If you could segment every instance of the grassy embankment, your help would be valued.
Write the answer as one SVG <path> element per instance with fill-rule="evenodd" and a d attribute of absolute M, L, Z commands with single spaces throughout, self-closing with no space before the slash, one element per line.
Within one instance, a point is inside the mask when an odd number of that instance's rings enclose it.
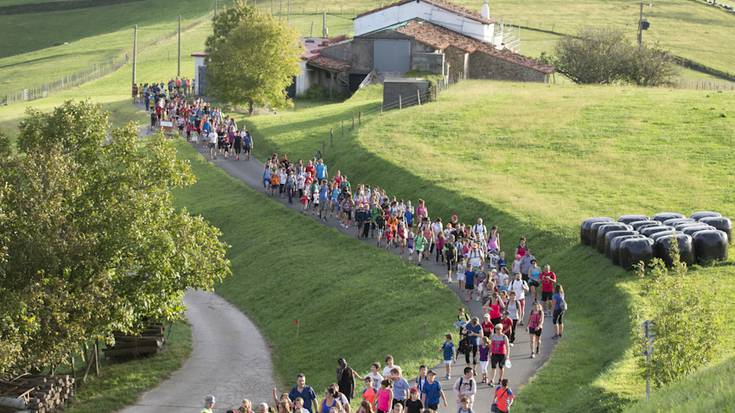
<path fill-rule="evenodd" d="M 679 210 L 715 209 L 734 217 L 735 205 L 731 188 L 735 187 L 732 152 L 735 123 L 730 109 L 735 103 L 734 94 L 656 89 L 536 85 L 498 82 L 464 82 L 442 95 L 437 103 L 384 114 L 368 121 L 357 133 L 337 138 L 325 155 L 333 170 L 340 169 L 355 181 L 381 185 L 404 199 L 426 198 L 432 213 L 446 217 L 455 211 L 467 221 L 479 216 L 501 227 L 506 251 L 514 246 L 518 236 L 526 235 L 535 254 L 555 268 L 570 297 L 569 329 L 551 359 L 520 395 L 517 411 L 616 411 L 641 396 L 642 381 L 636 374 L 633 338 L 638 331 L 638 281 L 591 249 L 578 244 L 577 231 L 579 221 L 588 216 Z M 378 103 L 380 94 L 372 90 L 344 103 L 249 119 L 258 140 L 257 152 L 262 155 L 275 151 L 288 153 L 293 159 L 311 156 L 327 138 L 329 129 L 358 110 Z M 689 281 L 682 286 L 696 294 L 698 288 L 735 274 L 733 265 L 710 268 L 695 268 Z M 732 291 L 725 289 L 718 296 L 728 322 L 732 322 Z M 725 330 L 718 357 L 731 357 L 735 334 Z"/>
<path fill-rule="evenodd" d="M 273 349 L 273 360 L 280 383 L 292 383 L 297 372 L 305 372 L 319 393 L 333 380 L 337 357 L 345 357 L 358 371 L 365 372 L 372 361 L 381 361 L 386 354 L 393 354 L 409 376 L 415 374 L 420 363 L 434 364 L 440 358 L 439 347 L 443 334 L 450 330 L 459 301 L 436 277 L 388 252 L 366 247 L 359 241 L 292 211 L 260 194 L 208 162 L 186 143 L 179 141 L 179 154 L 190 162 L 199 181 L 193 186 L 175 193 L 177 204 L 203 216 L 223 231 L 223 239 L 233 246 L 228 257 L 232 260 L 233 275 L 217 288 L 217 292 L 237 306 L 255 322 Z M 300 332 L 294 324 L 296 319 L 300 320 Z"/>

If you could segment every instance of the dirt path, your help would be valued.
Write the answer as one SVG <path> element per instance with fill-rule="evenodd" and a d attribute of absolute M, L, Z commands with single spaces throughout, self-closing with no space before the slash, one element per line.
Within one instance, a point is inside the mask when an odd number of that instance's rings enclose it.
<path fill-rule="evenodd" d="M 517 390 L 527 383 L 528 381 L 550 356 L 554 342 L 551 338 L 553 334 L 553 326 L 551 322 L 551 317 L 546 317 L 543 330 L 541 350 L 539 356 L 534 359 L 530 359 L 530 340 L 526 330 L 522 326 L 518 327 L 515 345 L 511 350 L 512 369 L 506 369 L 505 377 L 509 379 L 511 388 Z M 249 161 L 242 160 L 238 161 L 228 160 L 219 157 L 213 162 L 234 177 L 240 179 L 260 192 L 264 193 L 262 182 L 263 163 L 253 158 Z M 451 389 L 456 378 L 460 377 L 465 366 L 464 361 L 462 357 L 452 368 L 452 378 L 448 383 L 444 378 L 444 366 L 435 366 L 440 380 L 450 403 L 448 408 L 440 407 L 440 412 L 456 412 L 455 395 Z M 487 384 L 479 384 L 475 404 L 475 411 L 489 411 L 492 400 L 492 392 Z M 433 273 L 440 279 L 444 281 L 446 274 L 445 266 L 431 261 L 423 265 L 424 269 Z M 346 234 L 355 237 L 355 229 L 347 230 L 341 227 L 335 219 L 330 219 L 323 224 L 339 230 Z M 464 305 L 473 315 L 481 318 L 482 308 L 479 302 L 473 301 Z M 193 146 L 204 156 L 208 159 L 208 150 L 199 143 Z M 451 284 L 444 283 L 459 296 L 458 286 L 456 282 Z M 405 377 L 414 378 L 417 372 L 406 372 Z M 286 198 L 280 198 L 276 196 L 275 199 L 288 206 Z M 375 247 L 375 242 L 371 240 L 365 240 L 371 247 Z M 298 210 L 299 205 L 295 199 L 292 209 Z M 437 348 L 437 360 L 441 360 L 441 353 Z M 526 305 L 526 317 L 530 309 L 531 305 Z M 400 252 L 396 249 L 391 249 L 395 254 Z M 400 365 L 400 359 L 396 363 Z M 315 219 L 314 215 L 308 214 Z M 460 300 L 464 299 L 462 294 Z"/>
<path fill-rule="evenodd" d="M 186 317 L 191 325 L 193 341 L 193 351 L 189 358 L 179 370 L 155 388 L 143 394 L 135 404 L 123 409 L 119 413 L 158 413 L 163 411 L 184 412 L 199 412 L 203 406 L 203 398 L 209 394 L 215 395 L 217 400 L 217 412 L 224 412 L 226 408 L 237 408 L 243 398 L 248 398 L 255 403 L 271 400 L 270 392 L 274 385 L 273 372 L 270 353 L 265 341 L 253 323 L 235 307 L 214 293 L 199 291 L 189 291 L 184 299 L 187 308 Z"/>

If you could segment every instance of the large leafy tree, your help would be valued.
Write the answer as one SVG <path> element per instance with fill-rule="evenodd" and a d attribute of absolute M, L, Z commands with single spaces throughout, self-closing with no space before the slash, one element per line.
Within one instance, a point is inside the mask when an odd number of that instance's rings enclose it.
<path fill-rule="evenodd" d="M 31 110 L 21 124 L 17 154 L 0 154 L 0 344 L 0 373 L 55 365 L 63 361 L 71 350 L 92 339 L 107 339 L 116 330 L 133 332 L 150 320 L 169 320 L 181 316 L 183 294 L 187 288 L 211 289 L 214 283 L 230 274 L 229 263 L 225 257 L 227 246 L 219 240 L 219 231 L 200 218 L 174 208 L 171 189 L 191 184 L 195 181 L 187 163 L 177 160 L 174 147 L 160 135 L 140 141 L 135 126 L 110 130 L 107 112 L 88 102 L 67 102 L 48 114 Z"/>
<path fill-rule="evenodd" d="M 288 25 L 278 21 L 268 14 L 237 0 L 233 6 L 216 15 L 213 20 L 213 34 L 207 39 L 206 44 L 209 59 L 207 65 L 207 87 L 210 94 L 221 101 L 235 105 L 247 104 L 252 115 L 254 105 L 281 107 L 288 105 L 289 101 L 285 91 L 299 72 L 299 60 L 302 50 L 297 33 Z"/>

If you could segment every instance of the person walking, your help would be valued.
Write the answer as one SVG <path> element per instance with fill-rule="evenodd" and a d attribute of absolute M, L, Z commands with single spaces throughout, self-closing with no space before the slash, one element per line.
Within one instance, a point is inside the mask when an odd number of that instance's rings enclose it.
<path fill-rule="evenodd" d="M 408 382 L 402 375 L 402 371 L 400 367 L 397 366 L 391 369 L 391 375 L 390 377 L 393 384 L 393 398 L 392 407 L 396 405 L 396 404 L 400 404 L 405 407 L 406 400 L 409 396 L 409 392 L 410 386 Z"/>
<path fill-rule="evenodd" d="M 530 302 L 534 302 L 538 300 L 538 296 L 537 293 L 541 284 L 541 273 L 542 271 L 535 259 L 531 259 L 531 266 L 528 271 L 527 276 L 528 281 L 528 285 L 530 289 L 532 301 Z"/>
<path fill-rule="evenodd" d="M 215 396 L 211 395 L 207 395 L 204 400 L 204 407 L 201 411 L 200 413 L 213 413 L 214 411 L 215 403 L 216 401 Z"/>
<path fill-rule="evenodd" d="M 528 330 L 530 338 L 531 354 L 531 358 L 535 358 L 539 351 L 541 339 L 544 317 L 543 309 L 540 303 L 536 301 L 529 315 L 528 324 Z"/>
<path fill-rule="evenodd" d="M 445 365 L 445 369 L 446 373 L 445 377 L 448 381 L 451 377 L 451 369 L 452 361 L 456 358 L 455 346 L 453 340 L 452 334 L 446 334 L 445 341 L 442 346 L 443 360 L 443 364 Z"/>
<path fill-rule="evenodd" d="M 338 367 L 336 372 L 337 382 L 340 390 L 350 402 L 354 397 L 355 385 L 355 378 L 361 379 L 361 377 L 349 366 L 344 358 L 340 358 L 338 361 Z"/>
<path fill-rule="evenodd" d="M 557 276 L 551 269 L 550 265 L 546 264 L 544 270 L 541 274 L 541 284 L 542 290 L 541 297 L 541 301 L 544 305 L 545 309 L 545 315 L 551 315 L 552 306 L 552 301 L 554 290 L 554 286 L 557 282 Z"/>
<path fill-rule="evenodd" d="M 378 392 L 377 399 L 377 413 L 388 413 L 392 408 L 393 400 L 393 396 L 392 383 L 390 379 L 384 379 L 381 384 L 381 387 Z"/>
<path fill-rule="evenodd" d="M 514 400 L 514 396 L 512 390 L 508 386 L 508 379 L 502 379 L 500 385 L 495 388 L 494 396 L 492 405 L 491 410 L 492 413 L 508 413 L 512 404 Z"/>
<path fill-rule="evenodd" d="M 465 358 L 467 367 L 470 367 L 470 353 L 472 356 L 472 367 L 477 367 L 477 354 L 481 339 L 483 335 L 481 326 L 477 317 L 473 317 L 470 323 L 465 326 L 465 332 L 468 338 L 468 347 L 465 353 Z"/>
<path fill-rule="evenodd" d="M 504 371 L 506 360 L 509 360 L 510 354 L 509 338 L 503 333 L 503 324 L 496 324 L 493 335 L 490 337 L 491 349 L 491 367 L 493 370 L 493 374 L 490 385 L 495 385 L 503 379 Z M 499 372 L 499 378 L 497 383 L 495 380 L 496 376 Z"/>
<path fill-rule="evenodd" d="M 515 298 L 518 302 L 519 321 L 520 325 L 523 325 L 523 318 L 525 314 L 525 295 L 529 288 L 528 284 L 522 278 L 522 274 L 515 274 L 514 278 L 509 284 L 508 289 L 510 292 L 515 293 Z M 534 300 L 532 303 L 536 301 Z"/>
<path fill-rule="evenodd" d="M 316 393 L 314 391 L 311 386 L 306 385 L 305 375 L 300 373 L 296 378 L 296 385 L 291 390 L 288 395 L 291 400 L 295 400 L 298 396 L 302 398 L 304 407 L 306 409 L 311 413 L 318 413 L 318 405 Z"/>
<path fill-rule="evenodd" d="M 564 327 L 563 322 L 563 317 L 567 310 L 567 304 L 565 297 L 563 286 L 560 284 L 555 285 L 555 293 L 552 298 L 553 315 L 552 317 L 553 323 L 555 327 L 555 335 L 551 338 L 561 338 L 563 334 Z"/>
<path fill-rule="evenodd" d="M 472 367 L 465 367 L 463 376 L 458 378 L 453 386 L 457 400 L 457 405 L 460 405 L 462 398 L 467 397 L 469 400 L 470 409 L 474 402 L 474 398 L 477 392 L 477 385 L 473 376 L 475 373 Z"/>
<path fill-rule="evenodd" d="M 430 370 L 427 375 L 427 381 L 423 387 L 422 402 L 425 407 L 434 411 L 438 410 L 440 399 L 443 403 L 444 407 L 448 406 L 445 394 L 442 389 L 440 383 L 436 379 L 436 373 L 432 370 Z"/>

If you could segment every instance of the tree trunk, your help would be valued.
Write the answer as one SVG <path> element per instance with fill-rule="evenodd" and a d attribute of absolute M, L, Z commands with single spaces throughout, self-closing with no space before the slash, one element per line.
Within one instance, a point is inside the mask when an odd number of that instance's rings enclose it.
<path fill-rule="evenodd" d="M 251 98 L 248 102 L 248 110 L 249 116 L 252 116 L 254 111 L 253 101 Z"/>

